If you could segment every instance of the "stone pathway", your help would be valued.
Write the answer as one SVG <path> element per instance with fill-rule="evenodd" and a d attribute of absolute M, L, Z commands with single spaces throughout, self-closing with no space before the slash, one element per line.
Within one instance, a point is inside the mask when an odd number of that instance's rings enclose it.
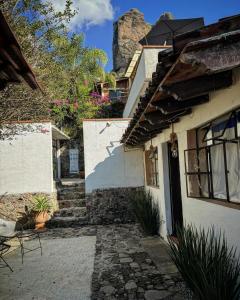
<path fill-rule="evenodd" d="M 186 292 L 184 285 L 169 258 L 166 249 L 166 245 L 159 238 L 145 237 L 137 224 L 117 224 L 119 225 L 95 226 L 87 226 L 79 228 L 60 228 L 50 229 L 41 234 L 44 254 L 42 258 L 37 251 L 26 255 L 24 265 L 21 265 L 21 259 L 18 251 L 7 256 L 8 261 L 14 267 L 14 273 L 10 273 L 8 269 L 0 269 L 0 299 L 14 299 L 26 300 L 30 299 L 47 300 L 69 299 L 74 300 L 135 300 L 139 299 L 152 300 L 164 299 L 169 300 L 187 300 L 192 298 Z"/>
<path fill-rule="evenodd" d="M 166 258 L 167 262 L 164 267 L 163 272 L 158 269 L 143 246 L 144 237 L 138 225 L 131 224 L 129 225 L 120 225 L 98 226 L 97 233 L 96 253 L 92 283 L 92 300 L 113 300 L 117 299 L 126 300 L 144 299 L 148 300 L 169 299 L 179 300 L 188 299 L 184 286 L 178 274 L 174 272 L 174 265 L 170 266 L 170 261 L 168 257 Z"/>

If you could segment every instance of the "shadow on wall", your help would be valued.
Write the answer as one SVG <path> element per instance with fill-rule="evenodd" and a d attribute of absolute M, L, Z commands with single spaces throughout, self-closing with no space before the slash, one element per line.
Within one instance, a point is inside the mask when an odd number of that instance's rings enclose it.
<path fill-rule="evenodd" d="M 119 141 L 111 141 L 109 146 L 106 146 L 105 148 L 107 152 L 107 157 L 102 161 L 93 166 L 93 172 L 85 177 L 86 191 L 88 193 L 96 189 L 102 189 L 118 187 L 136 187 L 143 186 L 144 177 L 143 174 L 143 170 L 142 151 L 139 150 L 126 152 L 124 150 L 124 146 L 120 145 L 116 146 Z M 96 150 L 96 156 L 99 154 Z"/>

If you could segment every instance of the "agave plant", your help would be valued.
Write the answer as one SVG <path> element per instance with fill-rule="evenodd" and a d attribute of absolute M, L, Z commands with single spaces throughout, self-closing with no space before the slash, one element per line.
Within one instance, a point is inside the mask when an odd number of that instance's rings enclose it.
<path fill-rule="evenodd" d="M 137 219 L 146 233 L 152 235 L 154 235 L 158 234 L 159 230 L 160 223 L 159 220 L 159 211 L 158 207 L 154 202 L 151 193 L 143 190 L 140 190 L 135 192 L 135 191 L 130 194 L 130 198 L 132 202 L 134 211 Z"/>
<path fill-rule="evenodd" d="M 38 213 L 50 212 L 50 211 L 52 207 L 47 197 L 43 195 L 36 195 L 33 199 L 33 203 L 32 210 L 37 213 L 40 214 Z"/>
<path fill-rule="evenodd" d="M 172 240 L 169 240 L 171 250 L 170 255 L 186 283 L 198 300 L 240 300 L 240 283 L 239 279 L 240 273 L 240 266 L 239 259 L 236 255 L 236 249 L 232 247 L 229 248 L 224 234 L 220 232 L 216 233 L 214 226 L 206 231 L 203 229 L 198 230 L 192 226 L 188 226 L 182 229 L 178 229 L 177 234 L 178 243 L 177 243 Z"/>

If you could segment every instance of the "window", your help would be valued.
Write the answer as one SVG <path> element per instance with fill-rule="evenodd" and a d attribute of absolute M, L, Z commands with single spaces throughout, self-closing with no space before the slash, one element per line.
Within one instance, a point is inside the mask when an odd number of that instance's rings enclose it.
<path fill-rule="evenodd" d="M 185 166 L 187 186 L 187 193 L 188 197 L 216 199 L 229 202 L 240 203 L 240 119 L 240 111 L 238 110 L 232 112 L 214 120 L 198 129 L 188 131 L 188 148 L 185 152 Z"/>
<path fill-rule="evenodd" d="M 145 158 L 146 176 L 146 181 L 147 185 L 151 186 L 155 186 L 157 187 L 159 186 L 158 162 L 158 152 L 157 147 L 155 148 L 153 148 L 147 151 L 145 151 Z"/>

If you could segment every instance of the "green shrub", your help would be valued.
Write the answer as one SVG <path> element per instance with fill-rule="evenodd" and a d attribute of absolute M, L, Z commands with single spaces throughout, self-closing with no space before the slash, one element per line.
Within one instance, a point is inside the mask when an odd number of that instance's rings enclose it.
<path fill-rule="evenodd" d="M 157 205 L 153 202 L 152 195 L 148 192 L 141 190 L 139 191 L 133 192 L 130 194 L 130 198 L 132 202 L 133 206 L 133 209 L 137 219 L 141 225 L 143 229 L 147 234 L 154 235 L 158 234 L 159 230 L 160 223 L 159 222 L 159 210 Z"/>
<path fill-rule="evenodd" d="M 240 300 L 240 281 L 239 283 L 240 267 L 239 260 L 236 256 L 236 250 L 233 248 L 228 248 L 227 242 L 225 237 L 221 232 L 216 235 L 214 227 L 206 231 L 202 229 L 198 231 L 194 226 L 188 226 L 182 229 L 178 229 L 177 236 L 178 241 L 177 243 L 172 240 L 169 240 L 171 250 L 170 253 L 172 260 L 173 260 L 186 283 L 198 300 Z"/>

